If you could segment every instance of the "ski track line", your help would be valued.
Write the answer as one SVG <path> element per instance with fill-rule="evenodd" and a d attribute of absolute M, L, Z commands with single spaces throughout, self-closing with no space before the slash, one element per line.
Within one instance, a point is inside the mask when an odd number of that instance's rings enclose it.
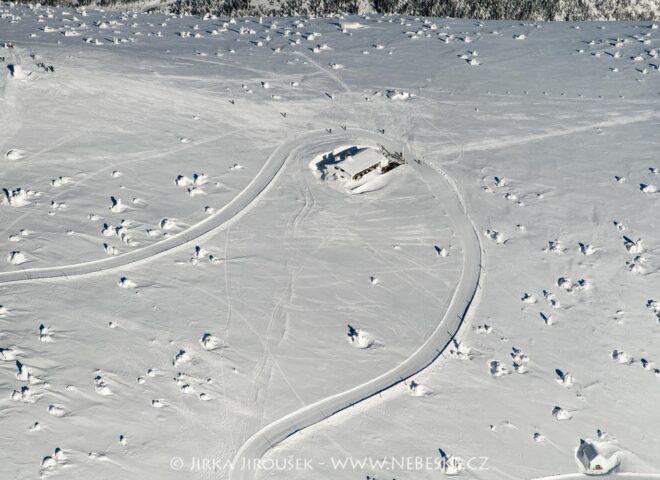
<path fill-rule="evenodd" d="M 343 88 L 345 93 L 352 93 L 351 89 L 346 82 L 342 80 L 340 76 L 328 70 L 322 66 L 303 52 L 295 51 L 297 52 L 293 52 L 294 55 L 301 56 L 308 62 L 313 66 L 322 74 L 328 77 L 334 81 Z"/>
<path fill-rule="evenodd" d="M 404 381 L 432 364 L 451 342 L 460 327 L 477 291 L 481 272 L 481 246 L 477 232 L 465 209 L 455 184 L 446 174 L 423 164 L 418 167 L 428 174 L 437 176 L 444 185 L 435 193 L 453 220 L 458 236 L 463 242 L 463 267 L 459 282 L 454 291 L 446 312 L 434 331 L 418 349 L 402 363 L 386 372 L 362 384 L 312 403 L 267 425 L 247 439 L 234 458 L 229 476 L 230 480 L 246 480 L 254 477 L 257 471 L 249 468 L 271 448 L 294 434 Z M 376 143 L 396 151 L 400 145 L 386 137 L 369 132 L 353 130 L 345 136 L 355 144 Z M 314 154 L 330 150 L 338 145 L 336 136 L 326 136 L 326 140 L 319 138 L 313 146 L 314 150 L 303 157 L 310 160 Z M 297 150 L 305 152 L 302 146 Z"/>
<path fill-rule="evenodd" d="M 541 140 L 562 136 L 582 133 L 601 128 L 608 128 L 628 125 L 636 123 L 652 121 L 660 119 L 660 115 L 651 111 L 646 111 L 637 115 L 611 118 L 611 119 L 590 124 L 566 128 L 531 134 L 525 136 L 507 137 L 471 143 L 463 145 L 456 145 L 442 149 L 441 154 L 461 154 L 465 152 L 481 151 L 504 148 Z"/>

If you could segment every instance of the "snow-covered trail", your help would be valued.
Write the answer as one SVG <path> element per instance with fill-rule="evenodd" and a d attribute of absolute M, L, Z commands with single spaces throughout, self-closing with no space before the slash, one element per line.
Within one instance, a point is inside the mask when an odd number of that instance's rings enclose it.
<path fill-rule="evenodd" d="M 232 478 L 250 478 L 252 472 L 239 468 L 244 461 L 260 458 L 269 448 L 296 432 L 321 421 L 330 416 L 401 382 L 428 366 L 442 353 L 459 328 L 478 287 L 481 268 L 481 248 L 478 236 L 451 181 L 427 165 L 413 167 L 427 170 L 426 175 L 437 178 L 439 187 L 433 191 L 452 219 L 463 244 L 463 267 L 459 283 L 454 292 L 448 309 L 432 334 L 407 360 L 389 371 L 361 385 L 311 404 L 272 423 L 252 435 L 237 453 L 234 463 L 237 467 L 232 473 Z M 75 264 L 54 267 L 27 269 L 0 273 L 0 283 L 25 282 L 35 280 L 64 278 L 102 273 L 154 259 L 197 241 L 239 217 L 255 204 L 277 177 L 285 163 L 294 162 L 305 169 L 310 158 L 343 145 L 383 145 L 391 151 L 401 150 L 401 145 L 383 135 L 356 129 L 328 135 L 326 130 L 309 132 L 282 144 L 274 150 L 252 181 L 234 199 L 213 215 L 182 232 L 164 240 L 120 256 Z"/>
<path fill-rule="evenodd" d="M 363 384 L 308 405 L 273 422 L 251 436 L 239 450 L 234 459 L 230 476 L 231 480 L 240 480 L 252 478 L 256 472 L 252 469 L 256 460 L 262 457 L 266 451 L 295 433 L 379 393 L 411 377 L 430 365 L 447 347 L 460 327 L 477 291 L 481 272 L 482 251 L 478 234 L 464 207 L 452 181 L 443 172 L 439 175 L 426 165 L 417 167 L 428 170 L 427 175 L 439 178 L 439 188 L 434 189 L 434 194 L 447 210 L 463 243 L 463 266 L 459 283 L 454 291 L 448 308 L 434 331 L 420 347 L 402 363 L 385 373 Z M 305 159 L 313 158 L 314 153 L 330 150 L 340 144 L 357 144 L 374 143 L 383 145 L 395 152 L 399 146 L 385 137 L 362 131 L 353 131 L 340 136 L 328 135 L 323 139 L 317 137 L 313 143 L 301 144 L 291 153 L 292 161 L 301 162 Z"/>
<path fill-rule="evenodd" d="M 288 156 L 288 152 L 295 147 L 299 139 L 290 142 L 286 142 L 274 150 L 252 181 L 235 197 L 226 205 L 209 217 L 185 230 L 166 239 L 128 253 L 112 257 L 74 264 L 51 267 L 25 269 L 8 272 L 0 272 L 0 284 L 59 278 L 64 278 L 101 273 L 153 259 L 162 255 L 176 250 L 200 239 L 243 214 L 267 188 L 273 181 L 281 169 Z M 310 132 L 307 136 L 321 135 L 319 132 Z"/>

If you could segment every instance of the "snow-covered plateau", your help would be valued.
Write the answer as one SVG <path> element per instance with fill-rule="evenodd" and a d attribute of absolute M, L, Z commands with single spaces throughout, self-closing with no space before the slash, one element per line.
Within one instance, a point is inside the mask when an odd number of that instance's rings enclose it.
<path fill-rule="evenodd" d="M 634 480 L 660 478 L 660 131 L 660 30 L 654 21 L 561 23 L 466 20 L 378 15 L 262 18 L 198 17 L 0 3 L 0 479 L 73 479 L 367 480 L 459 478 L 482 480 L 578 479 L 597 474 Z"/>

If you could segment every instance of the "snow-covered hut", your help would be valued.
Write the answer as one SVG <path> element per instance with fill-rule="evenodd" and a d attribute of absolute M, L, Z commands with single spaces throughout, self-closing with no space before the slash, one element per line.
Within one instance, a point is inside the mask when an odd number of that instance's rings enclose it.
<path fill-rule="evenodd" d="M 379 151 L 372 148 L 363 148 L 353 155 L 348 156 L 342 161 L 333 166 L 340 177 L 352 180 L 357 180 L 366 174 L 377 169 L 381 170 L 389 165 L 389 159 Z"/>

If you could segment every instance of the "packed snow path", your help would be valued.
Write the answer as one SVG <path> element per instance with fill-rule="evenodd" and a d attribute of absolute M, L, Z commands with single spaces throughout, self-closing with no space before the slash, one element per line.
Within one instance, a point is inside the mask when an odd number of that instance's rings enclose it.
<path fill-rule="evenodd" d="M 448 308 L 434 331 L 416 351 L 402 363 L 389 371 L 363 384 L 308 405 L 273 422 L 251 436 L 239 450 L 234 459 L 230 476 L 231 480 L 242 480 L 254 477 L 256 471 L 250 468 L 267 450 L 295 433 L 379 393 L 413 376 L 431 364 L 448 346 L 461 325 L 479 285 L 481 266 L 481 245 L 475 227 L 467 214 L 454 185 L 444 172 L 427 171 L 425 175 L 441 177 L 440 186 L 434 193 L 446 209 L 463 243 L 463 266 L 459 282 L 453 294 Z M 367 143 L 381 144 L 391 151 L 400 150 L 400 146 L 382 136 L 360 131 L 337 137 L 326 135 L 322 138 L 309 137 L 306 144 L 301 142 L 291 153 L 291 160 L 298 164 L 313 157 L 313 153 L 331 150 L 341 144 L 361 145 Z M 423 164 L 413 168 L 432 169 Z"/>
<path fill-rule="evenodd" d="M 453 185 L 443 172 L 427 171 L 429 175 L 439 176 L 444 184 L 435 194 L 453 220 L 459 237 L 463 240 L 463 267 L 459 283 L 454 292 L 449 307 L 431 336 L 404 362 L 387 372 L 359 386 L 316 402 L 281 418 L 252 435 L 239 450 L 234 460 L 235 467 L 231 475 L 235 479 L 251 478 L 252 470 L 240 468 L 250 460 L 261 458 L 267 450 L 296 432 L 328 418 L 332 415 L 395 385 L 426 368 L 443 352 L 458 330 L 477 290 L 481 268 L 481 248 L 478 236 Z M 105 272 L 153 259 L 196 241 L 238 217 L 250 207 L 272 183 L 287 161 L 295 162 L 298 168 L 305 168 L 310 159 L 322 152 L 331 151 L 339 145 L 382 145 L 391 151 L 400 150 L 400 146 L 383 135 L 357 130 L 330 135 L 325 131 L 314 131 L 279 146 L 269 157 L 254 179 L 234 199 L 213 215 L 182 232 L 146 247 L 115 257 L 75 264 L 0 273 L 0 283 L 8 283 L 79 276 Z M 431 169 L 426 164 L 415 168 Z M 404 156 L 411 157 L 409 151 Z"/>
<path fill-rule="evenodd" d="M 414 375 L 432 363 L 446 348 L 458 330 L 477 290 L 481 268 L 481 248 L 476 230 L 467 215 L 454 186 L 444 173 L 433 171 L 425 164 L 413 167 L 430 170 L 426 173 L 440 178 L 443 185 L 434 192 L 449 214 L 463 243 L 463 267 L 460 280 L 453 294 L 449 307 L 431 336 L 403 363 L 378 377 L 344 392 L 328 397 L 289 414 L 252 435 L 239 450 L 234 460 L 234 470 L 230 473 L 233 479 L 251 478 L 254 472 L 240 467 L 249 461 L 261 458 L 267 450 L 296 432 L 317 423 Z M 358 130 L 329 135 L 326 131 L 314 131 L 280 145 L 269 157 L 254 179 L 230 202 L 210 217 L 175 235 L 164 240 L 119 256 L 93 261 L 54 267 L 28 269 L 0 273 L 0 283 L 9 283 L 62 278 L 102 273 L 153 259 L 195 242 L 245 213 L 273 182 L 287 161 L 294 162 L 304 169 L 309 160 L 320 153 L 330 151 L 341 145 L 383 145 L 391 151 L 400 150 L 401 146 L 383 135 Z"/>
<path fill-rule="evenodd" d="M 247 210 L 272 182 L 280 171 L 289 156 L 289 152 L 295 149 L 297 145 L 321 136 L 321 132 L 313 131 L 299 138 L 281 145 L 272 153 L 252 181 L 235 197 L 226 205 L 209 217 L 185 230 L 166 239 L 142 248 L 117 256 L 74 264 L 51 267 L 26 269 L 8 272 L 0 272 L 0 284 L 59 278 L 66 278 L 99 273 L 117 269 L 156 258 L 197 241 L 204 236 L 235 219 Z M 340 141 L 336 136 L 328 137 L 327 132 L 323 131 L 324 139 L 331 138 Z"/>

